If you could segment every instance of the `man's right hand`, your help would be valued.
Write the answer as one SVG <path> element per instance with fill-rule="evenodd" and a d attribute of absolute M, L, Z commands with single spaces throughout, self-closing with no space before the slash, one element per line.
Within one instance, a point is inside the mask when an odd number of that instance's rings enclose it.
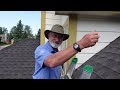
<path fill-rule="evenodd" d="M 98 32 L 94 31 L 95 32 L 91 32 L 83 36 L 83 38 L 77 42 L 80 46 L 81 50 L 82 49 L 94 46 L 98 41 L 99 37 Z"/>

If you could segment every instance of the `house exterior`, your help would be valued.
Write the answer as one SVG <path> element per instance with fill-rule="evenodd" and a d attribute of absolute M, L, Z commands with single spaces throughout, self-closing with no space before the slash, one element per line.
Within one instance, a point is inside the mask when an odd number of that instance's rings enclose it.
<path fill-rule="evenodd" d="M 80 66 L 94 55 L 107 46 L 107 45 L 118 37 L 120 36 L 120 12 L 110 11 L 42 11 L 41 14 L 41 36 L 40 40 L 41 44 L 43 44 L 48 41 L 47 40 L 44 36 L 44 31 L 48 29 L 51 29 L 52 25 L 57 24 L 62 24 L 65 29 L 65 33 L 68 33 L 70 36 L 68 40 L 63 42 L 59 49 L 61 50 L 71 45 L 75 42 L 79 40 L 86 34 L 90 32 L 95 31 L 99 32 L 100 38 L 97 44 L 93 47 L 87 48 L 83 50 L 79 53 L 74 56 L 74 57 L 78 58 L 78 62 L 76 66 L 76 68 Z M 66 73 L 67 70 L 71 62 L 72 58 L 70 60 L 64 64 L 64 72 Z"/>
<path fill-rule="evenodd" d="M 7 34 L 0 34 L 1 42 L 7 42 Z"/>

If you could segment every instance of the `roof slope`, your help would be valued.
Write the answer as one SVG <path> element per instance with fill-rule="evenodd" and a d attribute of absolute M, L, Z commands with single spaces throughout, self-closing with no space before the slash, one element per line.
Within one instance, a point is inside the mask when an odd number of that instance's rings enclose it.
<path fill-rule="evenodd" d="M 74 71 L 72 76 L 74 80 L 75 79 L 79 79 L 80 74 L 81 70 L 82 69 L 84 65 L 90 65 L 92 66 L 94 70 L 93 74 L 92 74 L 90 79 L 120 79 L 120 37 L 119 37 L 113 41 L 107 46 L 99 52 L 96 54 L 83 64 Z"/>
<path fill-rule="evenodd" d="M 0 51 L 0 79 L 31 79 L 32 77 L 32 75 L 34 71 L 34 61 L 35 63 L 34 56 L 34 51 L 36 48 L 40 43 L 39 44 L 39 39 L 25 39 L 23 40 L 18 42 L 1 50 Z"/>

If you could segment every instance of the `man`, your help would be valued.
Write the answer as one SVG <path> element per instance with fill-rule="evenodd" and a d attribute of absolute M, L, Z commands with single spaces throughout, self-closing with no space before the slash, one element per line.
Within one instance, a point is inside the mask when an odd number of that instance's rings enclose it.
<path fill-rule="evenodd" d="M 33 79 L 60 79 L 61 68 L 61 64 L 62 65 L 67 61 L 73 56 L 79 52 L 81 52 L 82 49 L 94 46 L 96 43 L 97 41 L 98 43 L 99 36 L 97 32 L 93 32 L 89 33 L 84 36 L 83 37 L 83 38 L 72 45 L 63 50 L 59 51 L 58 52 L 58 48 L 62 43 L 62 41 L 68 40 L 69 36 L 68 34 L 64 34 L 64 29 L 61 25 L 57 24 L 53 26 L 51 30 L 47 30 L 44 32 L 45 36 L 48 40 L 48 42 L 46 44 L 38 46 L 35 51 L 35 71 L 33 75 Z"/>

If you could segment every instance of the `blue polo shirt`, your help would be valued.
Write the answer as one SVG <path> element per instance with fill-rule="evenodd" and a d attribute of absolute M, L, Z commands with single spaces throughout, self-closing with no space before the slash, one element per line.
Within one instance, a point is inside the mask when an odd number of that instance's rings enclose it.
<path fill-rule="evenodd" d="M 52 68 L 45 66 L 46 67 L 42 67 L 45 59 L 46 57 L 51 55 L 57 52 L 57 51 L 54 50 L 51 46 L 49 42 L 49 40 L 46 44 L 38 46 L 35 51 L 35 70 L 33 76 L 32 74 L 33 79 L 60 79 L 61 67 L 62 66 L 59 66 Z"/>

